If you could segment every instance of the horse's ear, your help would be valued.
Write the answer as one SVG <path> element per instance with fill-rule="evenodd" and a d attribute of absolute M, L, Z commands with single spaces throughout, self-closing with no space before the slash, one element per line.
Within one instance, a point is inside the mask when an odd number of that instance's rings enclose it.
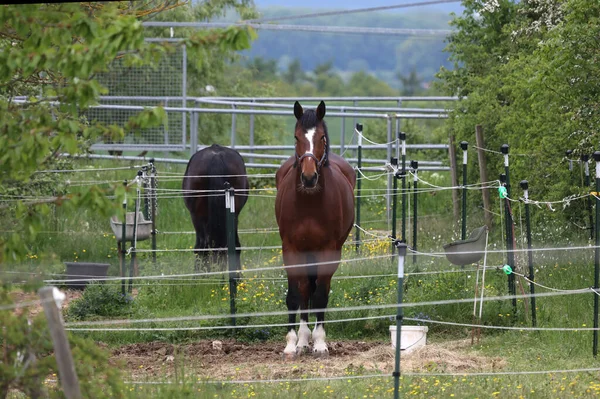
<path fill-rule="evenodd" d="M 303 115 L 303 109 L 299 102 L 297 100 L 294 105 L 294 114 L 297 120 L 300 120 Z"/>
<path fill-rule="evenodd" d="M 322 120 L 325 116 L 326 112 L 326 107 L 324 101 L 321 101 L 317 108 L 316 112 L 317 114 L 317 118 L 318 120 Z"/>

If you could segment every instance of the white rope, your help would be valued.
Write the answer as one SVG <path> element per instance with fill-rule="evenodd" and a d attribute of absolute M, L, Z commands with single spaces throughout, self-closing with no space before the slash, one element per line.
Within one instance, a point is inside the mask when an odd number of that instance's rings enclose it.
<path fill-rule="evenodd" d="M 488 376 L 511 375 L 524 375 L 549 374 L 570 373 L 589 372 L 600 371 L 600 368 L 580 368 L 578 369 L 570 369 L 548 370 L 520 371 L 491 372 L 460 373 L 459 372 L 441 373 L 403 373 L 403 375 L 418 376 L 437 376 L 441 377 L 448 376 L 462 376 L 466 377 L 471 376 Z"/>
<path fill-rule="evenodd" d="M 487 253 L 499 253 L 503 254 L 507 252 L 518 253 L 530 251 L 538 252 L 551 251 L 564 251 L 583 250 L 600 248 L 599 246 L 588 245 L 590 246 L 568 247 L 539 248 L 525 249 L 501 250 L 488 250 Z M 439 252 L 433 252 L 427 253 L 421 252 L 417 252 L 417 255 L 430 256 L 434 256 L 445 255 L 445 253 Z M 467 251 L 463 252 L 453 252 L 453 254 L 466 254 L 485 253 L 485 251 Z"/>
<path fill-rule="evenodd" d="M 36 171 L 33 173 L 61 173 L 84 172 L 90 172 L 107 171 L 126 170 L 135 169 L 139 169 L 149 164 L 144 165 L 137 165 L 126 167 L 101 168 L 72 169 L 70 170 L 61 169 L 47 170 L 42 170 Z"/>
<path fill-rule="evenodd" d="M 478 149 L 482 150 L 486 152 L 495 153 L 493 154 L 505 155 L 501 152 L 492 150 L 476 146 L 477 145 L 474 145 L 470 146 L 474 149 Z M 528 157 L 537 156 L 537 154 L 526 154 L 514 153 L 510 153 L 510 155 L 515 156 L 523 156 Z"/>
<path fill-rule="evenodd" d="M 539 283 L 531 280 L 526 275 L 516 272 L 513 269 L 512 273 L 523 278 L 528 282 L 535 285 L 548 290 L 556 292 L 570 292 L 574 290 L 572 290 L 559 289 L 555 288 L 546 286 Z"/>
<path fill-rule="evenodd" d="M 393 241 L 393 237 L 392 239 L 391 235 L 385 236 L 380 236 L 376 234 L 370 232 L 361 227 L 355 223 L 354 226 L 354 227 L 359 229 L 361 231 L 367 235 L 374 237 L 376 237 L 377 240 L 388 241 Z"/>
<path fill-rule="evenodd" d="M 356 129 L 355 128 L 355 133 L 359 135 L 363 139 L 369 143 L 375 145 L 385 146 L 387 145 L 394 144 L 398 141 L 395 139 L 392 141 L 385 143 L 378 143 L 370 140 L 359 131 Z"/>
<path fill-rule="evenodd" d="M 391 172 L 382 173 L 371 177 L 365 175 L 360 168 L 356 167 L 355 169 L 362 177 L 359 178 L 361 179 L 365 179 L 369 181 L 374 181 L 379 179 L 382 177 L 389 175 Z"/>
<path fill-rule="evenodd" d="M 236 177 L 240 177 L 259 178 L 257 177 L 264 178 L 273 178 L 277 174 L 274 173 L 270 174 L 235 174 L 213 175 L 193 175 L 187 176 L 178 174 L 170 176 L 166 176 L 162 178 L 164 180 L 165 177 L 169 177 L 172 178 L 177 177 L 178 179 L 191 178 L 213 178 Z M 169 172 L 161 172 L 162 175 L 169 174 Z"/>
<path fill-rule="evenodd" d="M 111 332 L 134 331 L 188 331 L 209 330 L 232 329 L 262 328 L 273 327 L 289 327 L 291 323 L 277 323 L 275 324 L 263 324 L 241 325 L 198 326 L 188 327 L 148 327 L 132 328 L 128 327 L 120 328 L 64 328 L 68 331 L 96 331 Z M 378 316 L 372 316 L 355 318 L 323 320 L 323 323 L 336 323 L 380 319 L 393 317 L 396 315 L 380 315 Z"/>
<path fill-rule="evenodd" d="M 560 374 L 590 372 L 595 372 L 600 371 L 600 368 L 580 368 L 576 369 L 540 370 L 526 371 L 511 371 L 489 372 L 476 372 L 472 373 L 466 372 L 424 373 L 406 372 L 402 372 L 402 376 L 413 377 L 483 377 L 513 375 L 531 375 L 554 374 Z M 197 382 L 197 384 L 213 384 L 217 385 L 234 384 L 257 384 L 261 383 L 268 384 L 292 383 L 345 380 L 368 379 L 388 379 L 394 377 L 390 374 L 370 374 L 366 375 L 352 375 L 342 376 L 320 377 L 285 379 L 263 379 L 241 380 L 206 380 Z M 175 381 L 125 381 L 125 384 L 132 385 L 169 385 L 178 384 L 181 382 Z M 45 380 L 48 382 L 58 382 L 55 380 Z"/>
<path fill-rule="evenodd" d="M 105 328 L 101 327 L 85 328 L 66 328 L 67 331 L 103 332 L 146 331 L 189 331 L 208 330 L 231 329 L 261 328 L 278 327 L 288 327 L 291 323 L 276 323 L 272 324 L 226 325 L 210 326 L 174 327 L 139 327 Z M 586 327 L 528 327 L 488 325 L 465 323 L 450 322 L 438 320 L 404 317 L 405 321 L 453 326 L 466 328 L 483 328 L 493 330 L 532 331 L 578 332 L 600 330 L 600 328 Z M 394 318 L 395 314 L 382 315 L 342 319 L 324 320 L 323 323 L 335 323 L 381 319 Z"/>
<path fill-rule="evenodd" d="M 349 259 L 342 259 L 339 261 L 335 261 L 311 263 L 295 265 L 266 267 L 247 269 L 243 269 L 236 271 L 239 273 L 248 273 L 262 271 L 283 270 L 328 264 L 360 262 L 366 260 L 389 259 L 394 255 L 381 255 L 377 256 Z M 162 275 L 147 276 L 123 277 L 101 277 L 93 279 L 96 281 L 110 281 L 127 280 L 162 279 L 172 277 L 190 277 L 213 276 L 227 274 L 231 273 L 228 271 L 217 271 L 213 272 L 191 273 L 186 274 Z M 70 279 L 66 280 L 43 280 L 47 283 L 66 283 L 81 280 L 79 279 Z"/>
<path fill-rule="evenodd" d="M 527 199 L 523 198 L 515 199 L 506 197 L 509 201 L 514 202 L 522 202 L 526 204 L 532 204 L 536 206 L 541 209 L 540 204 L 546 205 L 551 211 L 555 211 L 550 205 L 559 204 L 563 204 L 563 209 L 570 205 L 571 202 L 577 200 L 587 198 L 593 194 L 585 194 L 581 195 L 575 194 L 574 195 L 568 196 L 560 200 L 552 201 L 543 201 Z"/>
<path fill-rule="evenodd" d="M 311 309 L 296 311 L 278 311 L 266 312 L 240 313 L 236 314 L 236 318 L 259 317 L 282 316 L 296 314 L 326 312 L 330 313 L 339 312 L 392 309 L 456 304 L 469 304 L 473 302 L 473 298 L 415 302 L 405 302 L 398 304 L 389 304 L 358 306 L 339 307 L 315 309 Z M 109 325 L 167 322 L 194 321 L 212 320 L 230 318 L 231 314 L 209 314 L 211 315 L 188 316 L 147 319 L 128 319 L 96 321 L 86 321 L 66 323 L 65 326 L 69 327 L 84 326 Z M 510 295 L 486 297 L 484 301 L 500 301 L 516 299 L 521 299 L 525 297 L 550 297 L 554 296 L 582 294 L 590 292 L 590 288 L 584 288 L 579 290 L 566 293 L 557 293 L 553 292 L 519 295 Z"/>
<path fill-rule="evenodd" d="M 498 188 L 500 184 L 500 180 L 495 180 L 487 182 L 476 183 L 464 185 L 454 186 L 441 186 L 435 185 L 422 179 L 422 178 L 410 171 L 407 173 L 417 178 L 417 180 L 423 183 L 428 186 L 435 188 L 439 190 L 446 190 L 461 189 L 465 188 L 467 189 L 478 190 Z"/>
<path fill-rule="evenodd" d="M 265 383 L 301 382 L 308 382 L 342 380 L 360 379 L 383 378 L 391 377 L 383 374 L 372 374 L 370 375 L 333 376 L 331 377 L 310 377 L 295 379 L 273 379 L 269 380 L 265 379 L 247 380 L 206 380 L 197 383 L 200 384 L 216 384 L 220 385 L 227 384 L 242 384 Z M 178 384 L 178 382 L 170 381 L 150 381 L 146 382 L 142 381 L 129 381 L 124 384 L 135 385 L 165 385 Z"/>
<path fill-rule="evenodd" d="M 10 310 L 27 307 L 40 305 L 41 304 L 49 302 L 54 302 L 54 299 L 51 299 L 47 300 L 40 300 L 23 302 L 6 305 L 0 305 L 0 311 L 5 310 Z"/>

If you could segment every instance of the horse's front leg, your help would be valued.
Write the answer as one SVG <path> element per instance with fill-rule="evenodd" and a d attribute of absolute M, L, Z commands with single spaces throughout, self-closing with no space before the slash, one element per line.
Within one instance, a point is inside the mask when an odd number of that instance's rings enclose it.
<path fill-rule="evenodd" d="M 313 355 L 317 357 L 327 357 L 329 354 L 328 347 L 326 343 L 326 335 L 324 326 L 325 314 L 325 309 L 327 308 L 331 284 L 331 279 L 337 268 L 341 257 L 341 252 L 337 250 L 332 251 L 327 251 L 321 254 L 319 262 L 327 262 L 327 263 L 319 265 L 317 274 L 316 287 L 311 299 L 311 308 L 319 310 L 315 312 L 317 320 L 312 334 L 313 346 Z"/>
<path fill-rule="evenodd" d="M 286 346 L 284 350 L 284 356 L 289 359 L 295 358 L 296 354 L 296 348 L 298 341 L 298 337 L 295 330 L 296 318 L 296 312 L 298 311 L 300 300 L 299 288 L 297 279 L 292 276 L 288 275 L 288 290 L 286 300 L 287 307 L 289 312 L 288 317 L 288 332 L 286 336 Z"/>
<path fill-rule="evenodd" d="M 300 326 L 298 332 L 298 340 L 296 350 L 297 356 L 309 352 L 309 341 L 311 337 L 311 333 L 308 324 L 309 312 L 310 286 L 309 279 L 305 277 L 300 278 L 298 283 L 300 296 L 300 308 L 302 312 L 300 316 Z"/>

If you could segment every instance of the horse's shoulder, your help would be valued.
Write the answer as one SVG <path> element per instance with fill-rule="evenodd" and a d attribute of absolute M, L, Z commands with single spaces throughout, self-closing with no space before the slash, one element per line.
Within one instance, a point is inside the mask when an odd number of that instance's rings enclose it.
<path fill-rule="evenodd" d="M 356 173 L 353 167 L 342 157 L 336 154 L 331 153 L 329 157 L 330 165 L 333 165 L 337 170 L 340 173 L 346 178 L 353 189 L 354 189 L 356 182 Z"/>
<path fill-rule="evenodd" d="M 279 188 L 281 181 L 286 177 L 293 166 L 294 162 L 294 158 L 290 157 L 288 160 L 283 163 L 281 167 L 277 170 L 276 175 L 276 187 Z"/>

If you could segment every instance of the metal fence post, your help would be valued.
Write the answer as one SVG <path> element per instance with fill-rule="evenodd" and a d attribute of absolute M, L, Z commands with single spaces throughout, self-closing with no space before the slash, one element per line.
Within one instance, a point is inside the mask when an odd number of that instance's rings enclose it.
<path fill-rule="evenodd" d="M 413 251 L 414 249 L 413 256 L 413 263 L 416 263 L 417 257 L 416 259 L 417 253 L 416 255 L 417 247 L 417 221 L 418 209 L 417 205 L 418 195 L 417 191 L 418 185 L 418 161 L 412 159 L 411 163 L 411 167 L 414 173 L 413 186 Z"/>
<path fill-rule="evenodd" d="M 249 118 L 249 143 L 252 148 L 254 146 L 255 138 L 255 115 L 252 113 Z M 252 158 L 249 158 L 249 162 L 252 163 L 254 162 L 254 158 L 250 157 Z M 253 104 L 255 101 L 254 97 L 251 101 Z M 251 110 L 254 110 L 254 107 L 250 107 Z M 251 152 L 253 152 L 252 149 Z"/>
<path fill-rule="evenodd" d="M 130 263 L 129 272 L 128 292 L 131 293 L 132 292 L 133 284 L 134 270 L 136 259 L 137 235 L 138 215 L 140 207 L 140 180 L 142 175 L 142 171 L 138 171 L 137 180 L 136 194 L 135 203 L 135 210 L 133 218 L 133 230 L 131 259 Z"/>
<path fill-rule="evenodd" d="M 403 319 L 403 307 L 401 306 L 403 301 L 403 289 L 404 267 L 405 258 L 407 250 L 407 244 L 396 240 L 395 244 L 398 250 L 398 264 L 397 287 L 397 298 L 396 319 L 396 336 L 395 359 L 395 368 L 393 373 L 394 381 L 394 398 L 399 399 L 399 382 L 401 374 L 401 331 Z"/>
<path fill-rule="evenodd" d="M 585 189 L 589 189 L 591 183 L 590 179 L 589 162 L 589 155 L 584 154 L 580 157 L 584 165 L 584 172 L 585 178 L 584 183 Z M 586 203 L 588 212 L 589 219 L 590 239 L 591 241 L 594 237 L 594 218 L 592 212 L 592 200 L 589 196 Z"/>
<path fill-rule="evenodd" d="M 229 182 L 225 182 L 224 186 L 225 188 L 226 225 L 227 245 L 227 254 L 229 277 L 230 303 L 231 325 L 236 326 L 236 296 L 237 292 L 236 267 L 236 262 L 235 258 L 236 252 L 235 244 L 234 219 L 235 213 L 234 192 Z"/>
<path fill-rule="evenodd" d="M 156 169 L 154 165 L 154 161 L 153 157 L 150 161 L 150 190 L 149 194 L 151 195 L 151 217 L 152 223 L 151 230 L 152 240 L 152 260 L 154 264 L 156 264 L 157 256 L 156 252 L 157 246 L 157 242 L 156 238 L 157 232 L 156 232 L 157 198 L 157 190 Z"/>
<path fill-rule="evenodd" d="M 596 358 L 598 351 L 598 332 L 599 322 L 598 318 L 599 314 L 599 300 L 598 291 L 600 283 L 600 234 L 597 233 L 600 231 L 600 157 L 600 151 L 593 152 L 593 158 L 596 163 L 596 177 L 595 181 L 596 189 L 594 195 L 596 199 L 595 209 L 596 223 L 595 249 L 594 272 L 594 318 L 593 349 L 593 354 Z"/>
<path fill-rule="evenodd" d="M 231 148 L 235 148 L 236 138 L 236 131 L 237 127 L 236 118 L 237 113 L 232 113 L 232 117 L 231 134 L 230 142 L 231 144 Z M 233 105 L 232 104 L 232 109 L 235 110 L 237 106 Z"/>
<path fill-rule="evenodd" d="M 185 43 L 182 47 L 182 107 L 185 108 L 187 107 L 187 49 Z M 187 113 L 183 112 L 182 115 L 182 135 L 184 138 L 186 137 L 187 127 Z M 185 138 L 184 142 L 185 143 Z"/>
<path fill-rule="evenodd" d="M 528 252 L 528 262 L 530 286 L 531 299 L 532 313 L 532 326 L 536 327 L 537 324 L 536 319 L 536 302 L 535 293 L 534 274 L 533 258 L 531 238 L 531 234 L 530 211 L 528 197 L 528 180 L 523 180 L 519 183 L 523 191 L 523 196 L 526 215 L 526 235 Z"/>
<path fill-rule="evenodd" d="M 397 174 L 398 168 L 398 158 L 394 157 L 390 158 L 390 163 L 395 171 L 392 176 L 393 180 L 393 185 L 392 216 L 392 239 L 396 240 L 397 210 L 397 204 L 398 184 L 397 182 L 398 178 Z M 394 252 L 394 245 L 392 245 L 392 255 Z"/>
<path fill-rule="evenodd" d="M 466 240 L 466 224 L 467 192 L 467 161 L 468 153 L 467 155 L 468 142 L 462 141 L 460 144 L 460 146 L 463 151 L 463 175 L 462 210 L 462 223 L 461 236 L 461 240 Z"/>
<path fill-rule="evenodd" d="M 386 206 L 386 210 L 388 229 L 389 231 L 391 228 L 392 211 L 391 204 L 392 182 L 392 173 L 388 173 L 387 178 Z M 388 114 L 387 119 L 387 157 L 386 159 L 390 160 L 392 156 L 393 147 L 392 134 L 392 121 L 390 116 Z"/>
<path fill-rule="evenodd" d="M 121 286 L 122 294 L 125 295 L 126 285 L 125 278 L 124 280 L 125 275 L 126 255 L 126 234 L 127 212 L 127 197 L 125 193 L 125 197 L 122 204 L 123 214 L 122 233 L 120 249 L 120 261 L 121 277 L 123 278 L 121 281 Z M 125 179 L 123 184 L 127 189 L 127 182 Z"/>
<path fill-rule="evenodd" d="M 66 399 L 81 399 L 82 397 L 73 359 L 72 354 L 64 327 L 62 316 L 58 309 L 66 296 L 55 287 L 43 287 L 38 291 L 44 309 L 53 343 L 56 360 L 58 367 L 60 383 Z"/>
<path fill-rule="evenodd" d="M 340 156 L 343 156 L 345 148 L 345 116 L 342 116 L 341 121 L 340 141 Z M 345 109 L 343 106 L 340 111 L 340 112 L 345 113 Z"/>
<path fill-rule="evenodd" d="M 399 137 L 401 141 L 401 175 L 402 182 L 401 186 L 402 196 L 402 219 L 401 240 L 406 243 L 406 132 L 400 132 Z"/>
<path fill-rule="evenodd" d="M 355 233 L 355 246 L 357 253 L 360 247 L 360 219 L 361 191 L 362 179 L 360 175 L 360 171 L 362 166 L 362 134 L 363 128 L 362 124 L 356 123 L 356 130 L 358 137 L 358 156 L 357 169 L 359 173 L 356 186 L 357 187 L 356 202 L 356 225 L 357 225 Z"/>
<path fill-rule="evenodd" d="M 505 203 L 507 227 L 506 229 L 507 245 L 507 262 L 510 267 L 514 269 L 515 267 L 513 228 L 512 213 L 510 209 L 509 199 L 511 196 L 511 191 L 509 169 L 509 145 L 504 143 L 501 147 L 501 152 L 504 158 L 505 175 L 506 183 L 506 194 Z M 513 297 L 512 301 L 514 313 L 516 313 L 517 306 L 516 295 L 516 281 L 514 273 L 508 274 L 510 293 Z"/>

